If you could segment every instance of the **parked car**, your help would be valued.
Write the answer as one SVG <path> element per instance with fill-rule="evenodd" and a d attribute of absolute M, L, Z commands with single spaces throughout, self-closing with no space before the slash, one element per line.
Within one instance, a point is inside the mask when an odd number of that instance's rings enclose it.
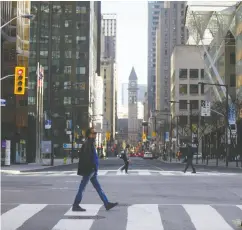
<path fill-rule="evenodd" d="M 150 152 L 145 152 L 143 158 L 146 159 L 153 159 L 153 154 Z"/>

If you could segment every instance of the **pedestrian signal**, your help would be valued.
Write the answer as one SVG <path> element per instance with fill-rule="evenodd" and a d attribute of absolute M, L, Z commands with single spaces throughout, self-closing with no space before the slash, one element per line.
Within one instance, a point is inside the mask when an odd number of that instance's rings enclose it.
<path fill-rule="evenodd" d="M 21 67 L 17 66 L 16 68 L 15 66 L 15 73 L 14 90 L 14 94 L 19 95 L 24 95 L 25 93 L 25 80 L 26 76 L 25 67 Z"/>

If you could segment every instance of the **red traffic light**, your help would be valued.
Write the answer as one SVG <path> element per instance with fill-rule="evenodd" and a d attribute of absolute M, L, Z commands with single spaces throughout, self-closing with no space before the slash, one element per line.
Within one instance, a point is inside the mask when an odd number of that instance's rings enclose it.
<path fill-rule="evenodd" d="M 22 75 L 23 71 L 22 69 L 19 69 L 18 72 L 19 75 Z"/>

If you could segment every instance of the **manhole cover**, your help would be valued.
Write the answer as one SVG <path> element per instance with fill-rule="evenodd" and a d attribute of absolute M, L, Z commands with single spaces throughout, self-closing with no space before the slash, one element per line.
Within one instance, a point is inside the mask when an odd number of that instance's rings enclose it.
<path fill-rule="evenodd" d="M 64 219 L 94 219 L 95 220 L 102 219 L 106 218 L 104 216 L 100 216 L 96 215 L 98 216 L 70 216 L 66 217 L 66 215 Z"/>

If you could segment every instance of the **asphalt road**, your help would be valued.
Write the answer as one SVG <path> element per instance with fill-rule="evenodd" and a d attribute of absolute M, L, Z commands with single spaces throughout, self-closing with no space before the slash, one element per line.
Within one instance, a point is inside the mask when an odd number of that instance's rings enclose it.
<path fill-rule="evenodd" d="M 1 189 L 1 200 L 2 230 L 11 230 L 15 229 L 22 230 L 91 230 L 162 230 L 226 230 L 237 229 L 236 220 L 242 217 L 242 174 L 229 172 L 225 174 L 219 172 L 212 174 L 214 170 L 199 168 L 197 174 L 186 173 L 186 175 L 179 173 L 184 165 L 176 166 L 152 160 L 132 159 L 129 175 L 112 174 L 112 176 L 100 175 L 99 180 L 110 201 L 118 201 L 119 205 L 109 212 L 105 211 L 96 192 L 90 184 L 86 188 L 83 200 L 83 206 L 89 210 L 85 213 L 74 213 L 69 211 L 77 190 L 81 177 L 75 175 L 76 165 L 53 169 L 53 174 L 44 171 L 15 175 L 8 175 L 2 174 Z M 100 161 L 100 172 L 112 170 L 117 172 L 123 162 L 117 158 Z M 151 171 L 168 173 L 164 174 L 131 174 L 135 171 L 146 172 Z M 72 174 L 64 174 L 62 170 L 72 171 Z M 173 176 L 172 171 L 178 172 Z"/>

